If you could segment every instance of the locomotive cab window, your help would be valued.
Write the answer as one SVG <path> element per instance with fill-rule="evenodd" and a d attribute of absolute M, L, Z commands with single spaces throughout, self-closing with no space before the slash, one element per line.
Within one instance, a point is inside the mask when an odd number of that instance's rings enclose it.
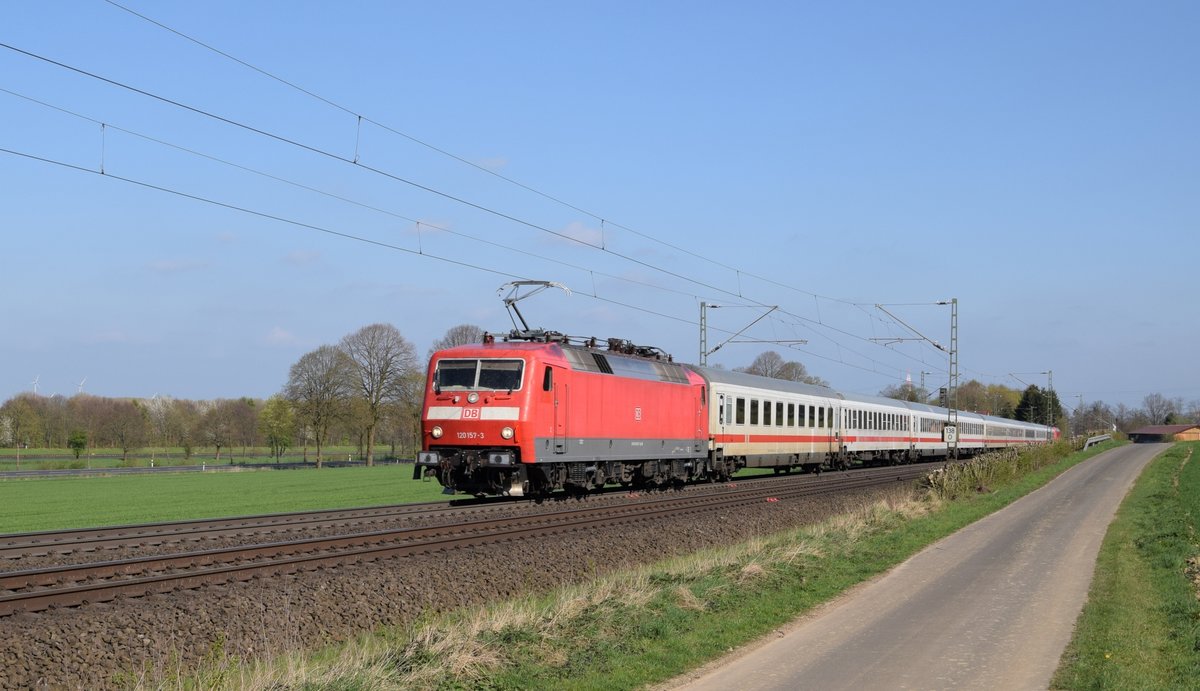
<path fill-rule="evenodd" d="M 511 360 L 493 359 L 448 359 L 439 361 L 434 379 L 436 387 L 440 390 L 466 390 L 470 389 L 517 390 L 521 387 L 524 364 L 523 360 L 515 359 Z"/>
<path fill-rule="evenodd" d="M 543 391 L 551 391 L 553 387 L 553 372 L 551 366 L 546 366 L 544 372 L 543 383 L 542 385 Z"/>

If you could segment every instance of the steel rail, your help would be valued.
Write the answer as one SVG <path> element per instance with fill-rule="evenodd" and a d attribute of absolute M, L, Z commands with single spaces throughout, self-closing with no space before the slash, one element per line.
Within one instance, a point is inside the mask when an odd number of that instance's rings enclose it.
<path fill-rule="evenodd" d="M 779 501 L 921 477 L 925 470 L 910 470 L 878 476 L 843 477 L 832 481 L 794 483 L 787 486 L 758 486 L 719 493 L 667 498 L 625 505 L 578 509 L 489 521 L 475 521 L 454 525 L 382 531 L 329 538 L 319 538 L 244 547 L 0 574 L 0 604 L 0 616 L 111 600 L 121 595 L 134 596 L 251 579 L 268 574 L 284 574 L 323 566 L 338 565 L 552 535 L 590 529 L 598 525 L 612 527 L 669 517 L 734 508 L 766 498 Z"/>
<path fill-rule="evenodd" d="M 512 500 L 491 498 L 465 499 L 449 502 L 435 502 L 328 510 L 318 510 L 138 524 L 6 534 L 0 534 L 0 562 L 27 557 L 99 551 L 126 547 L 159 546 L 172 543 L 195 542 L 213 538 L 367 522 L 423 515 L 472 513 L 492 507 L 502 510 L 515 504 Z M 764 478 L 789 477 L 783 475 L 745 478 L 738 482 L 757 482 Z M 629 490 L 613 487 L 598 495 L 619 494 Z M 873 472 L 878 469 L 854 469 L 851 473 Z M 793 475 L 815 481 L 818 475 Z M 704 484 L 687 487 L 704 488 Z M 550 500 L 566 499 L 565 495 Z"/>
<path fill-rule="evenodd" d="M 157 545 L 225 536 L 386 520 L 392 518 L 442 514 L 469 513 L 478 505 L 449 505 L 444 502 L 434 502 L 334 510 L 323 510 L 114 526 L 98 528 L 72 529 L 0 535 L 0 559 L 24 556 L 42 556 L 54 553 L 88 552 L 131 546 Z"/>

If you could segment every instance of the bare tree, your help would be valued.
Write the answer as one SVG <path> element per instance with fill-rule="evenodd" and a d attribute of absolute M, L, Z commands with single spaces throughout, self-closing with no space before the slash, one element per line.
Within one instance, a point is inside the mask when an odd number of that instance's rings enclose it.
<path fill-rule="evenodd" d="M 93 449 L 98 446 L 101 435 L 101 422 L 108 404 L 108 400 L 86 394 L 78 394 L 68 400 L 68 408 L 76 426 L 86 432 L 89 442 Z"/>
<path fill-rule="evenodd" d="M 288 381 L 285 387 L 285 395 L 294 405 L 299 423 L 306 426 L 316 444 L 317 468 L 322 467 L 322 446 L 327 442 L 329 431 L 334 422 L 343 414 L 354 387 L 354 364 L 346 353 L 334 346 L 326 345 L 304 355 L 290 368 Z"/>
<path fill-rule="evenodd" d="M 904 382 L 906 383 L 891 385 L 879 391 L 881 396 L 897 400 L 913 402 L 925 402 L 928 396 L 928 392 L 918 386 L 914 386 L 911 382 Z"/>
<path fill-rule="evenodd" d="M 1073 432 L 1080 435 L 1095 432 L 1108 432 L 1115 431 L 1117 416 L 1116 412 L 1109 406 L 1101 401 L 1096 401 L 1087 403 L 1075 411 L 1075 415 L 1072 418 L 1072 428 Z"/>
<path fill-rule="evenodd" d="M 1200 423 L 1200 400 L 1192 400 L 1184 407 L 1183 414 L 1185 417 L 1193 423 Z"/>
<path fill-rule="evenodd" d="M 1143 407 L 1152 424 L 1157 425 L 1166 424 L 1167 419 L 1175 412 L 1174 406 L 1174 402 L 1157 393 L 1153 393 L 1144 397 L 1143 402 Z"/>
<path fill-rule="evenodd" d="M 247 447 L 255 446 L 257 439 L 257 428 L 259 403 L 254 399 L 247 397 L 229 401 L 231 418 L 231 456 L 233 455 L 232 446 L 237 445 L 241 446 L 243 451 L 243 458 L 246 458 Z"/>
<path fill-rule="evenodd" d="M 795 361 L 785 361 L 776 351 L 767 351 L 757 356 L 749 367 L 735 369 L 738 371 L 761 376 L 805 383 L 821 386 L 828 386 L 827 382 L 820 378 L 809 374 L 803 364 Z"/>
<path fill-rule="evenodd" d="M 117 400 L 111 402 L 103 422 L 102 427 L 115 445 L 122 450 L 122 462 L 126 462 L 130 451 L 137 449 L 144 445 L 149 431 L 149 424 L 144 410 L 136 402 L 127 400 Z"/>
<path fill-rule="evenodd" d="M 431 347 L 426 357 L 426 361 L 430 360 L 435 352 L 460 345 L 477 344 L 482 342 L 484 331 L 481 327 L 470 324 L 460 324 L 447 330 L 443 337 L 435 341 Z"/>
<path fill-rule="evenodd" d="M 365 427 L 366 465 L 373 466 L 376 431 L 384 414 L 386 404 L 398 401 L 403 395 L 406 376 L 417 369 L 415 350 L 394 326 L 386 324 L 371 324 L 343 338 L 339 346 L 353 364 L 353 382 L 356 393 L 365 403 L 365 409 L 362 417 Z"/>
<path fill-rule="evenodd" d="M 235 411 L 238 401 L 224 400 L 217 400 L 202 404 L 203 412 L 197 421 L 196 436 L 203 445 L 211 446 L 215 448 L 214 462 L 219 462 L 221 449 L 232 445 L 234 434 L 234 425 Z M 234 462 L 231 451 L 230 456 L 230 463 Z"/>

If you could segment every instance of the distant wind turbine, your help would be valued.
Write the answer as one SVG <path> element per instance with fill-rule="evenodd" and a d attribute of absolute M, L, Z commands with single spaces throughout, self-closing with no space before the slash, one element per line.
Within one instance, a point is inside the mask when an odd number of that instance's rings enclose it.
<path fill-rule="evenodd" d="M 83 391 L 83 386 L 87 379 L 86 375 L 79 383 L 77 389 L 77 393 L 82 395 Z"/>
<path fill-rule="evenodd" d="M 36 395 L 38 391 L 38 386 L 40 379 L 40 375 L 37 375 L 32 383 L 33 393 Z"/>

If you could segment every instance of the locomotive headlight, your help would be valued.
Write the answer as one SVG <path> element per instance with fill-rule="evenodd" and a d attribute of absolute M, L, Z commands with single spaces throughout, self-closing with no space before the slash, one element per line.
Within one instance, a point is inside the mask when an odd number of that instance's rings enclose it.
<path fill-rule="evenodd" d="M 513 438 L 514 434 L 514 429 L 511 427 L 504 427 L 501 431 L 502 438 L 508 440 Z"/>
<path fill-rule="evenodd" d="M 431 436 L 435 439 L 440 439 L 443 435 L 443 429 L 439 426 L 434 426 L 431 430 Z"/>
<path fill-rule="evenodd" d="M 473 393 L 468 394 L 467 398 L 467 402 L 471 404 L 475 403 L 480 399 L 477 393 L 471 392 Z"/>

